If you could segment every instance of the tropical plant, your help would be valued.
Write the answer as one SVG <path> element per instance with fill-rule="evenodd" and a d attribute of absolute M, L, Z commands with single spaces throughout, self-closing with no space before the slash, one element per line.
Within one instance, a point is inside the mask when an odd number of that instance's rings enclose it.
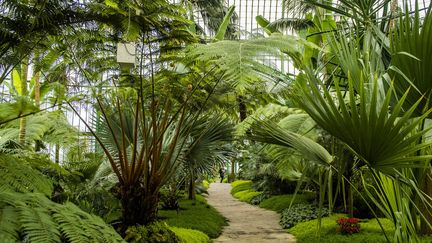
<path fill-rule="evenodd" d="M 183 157 L 183 163 L 182 168 L 186 171 L 186 175 L 189 179 L 189 199 L 195 199 L 195 180 L 207 174 L 212 174 L 214 169 L 225 166 L 226 162 L 233 156 L 233 151 L 227 146 L 230 141 L 232 141 L 234 128 L 231 122 L 226 118 L 222 118 L 217 115 L 205 115 L 197 120 L 190 123 L 191 128 L 190 133 L 190 138 L 185 149 L 186 151 Z"/>
<path fill-rule="evenodd" d="M 86 213 L 72 203 L 58 204 L 48 199 L 53 192 L 53 182 L 43 174 L 34 168 L 35 164 L 29 164 L 25 161 L 12 156 L 0 154 L 0 175 L 3 179 L 0 183 L 0 221 L 2 226 L 0 230 L 0 240 L 7 242 L 11 241 L 13 242 L 27 240 L 34 242 L 58 242 L 65 240 L 72 242 L 94 241 L 119 242 L 124 242 L 113 228 L 109 226 L 99 217 Z M 35 163 L 46 163 L 40 160 L 36 160 Z"/>
<path fill-rule="evenodd" d="M 311 204 L 296 204 L 292 206 L 291 207 L 284 210 L 282 212 L 280 223 L 283 228 L 290 228 L 301 222 L 303 222 L 307 221 L 321 217 L 326 216 L 329 214 L 329 210 L 324 208 L 319 208 L 318 206 Z"/>

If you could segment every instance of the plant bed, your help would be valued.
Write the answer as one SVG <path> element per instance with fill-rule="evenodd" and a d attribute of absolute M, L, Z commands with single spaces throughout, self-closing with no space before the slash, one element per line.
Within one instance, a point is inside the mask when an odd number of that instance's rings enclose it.
<path fill-rule="evenodd" d="M 364 220 L 360 221 L 360 232 L 351 235 L 338 232 L 338 225 L 335 221 L 347 216 L 342 214 L 336 214 L 331 216 L 321 218 L 321 228 L 320 235 L 318 235 L 318 219 L 300 223 L 288 230 L 288 232 L 296 237 L 298 243 L 324 242 L 329 243 L 354 243 L 387 242 L 387 241 L 376 219 Z M 391 242 L 394 231 L 393 223 L 387 219 L 379 219 L 385 230 Z M 422 242 L 431 242 L 432 237 L 423 237 L 419 240 Z"/>
<path fill-rule="evenodd" d="M 206 234 L 211 238 L 217 238 L 221 234 L 223 226 L 227 225 L 226 219 L 221 215 L 212 207 L 207 204 L 205 198 L 197 194 L 197 201 L 183 199 L 179 201 L 180 207 L 180 211 L 172 210 L 159 210 L 159 217 L 169 225 L 175 227 L 198 230 Z"/>
<path fill-rule="evenodd" d="M 294 197 L 294 199 L 293 204 L 306 203 L 310 202 L 314 199 L 314 195 L 312 194 L 296 194 L 295 199 L 293 194 L 289 194 L 285 195 L 281 195 L 273 196 L 269 198 L 262 201 L 259 205 L 259 207 L 264 208 L 275 211 L 280 212 L 289 207 Z"/>

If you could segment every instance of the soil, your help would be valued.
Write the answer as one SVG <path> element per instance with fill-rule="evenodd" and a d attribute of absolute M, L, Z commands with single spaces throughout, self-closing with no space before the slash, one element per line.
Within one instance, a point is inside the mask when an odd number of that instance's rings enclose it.
<path fill-rule="evenodd" d="M 289 243 L 296 242 L 294 236 L 287 233 L 279 224 L 280 216 L 275 212 L 257 207 L 240 201 L 232 197 L 230 193 L 231 185 L 227 183 L 211 183 L 209 190 L 208 203 L 219 211 L 228 221 L 229 225 L 225 227 L 222 234 L 212 242 L 224 242 L 249 243 L 284 242 Z"/>

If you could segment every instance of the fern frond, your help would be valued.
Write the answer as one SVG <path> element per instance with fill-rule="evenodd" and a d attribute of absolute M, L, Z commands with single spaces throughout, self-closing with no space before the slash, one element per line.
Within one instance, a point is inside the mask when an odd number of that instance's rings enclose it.
<path fill-rule="evenodd" d="M 73 243 L 86 242 L 125 242 L 114 229 L 108 225 L 99 217 L 86 213 L 72 203 L 60 204 L 54 203 L 41 194 L 35 193 L 20 193 L 9 191 L 1 191 L 0 196 L 0 223 L 2 223 L 0 229 L 0 239 L 16 241 L 22 241 L 19 236 L 23 236 L 31 242 L 58 242 L 65 241 Z"/>
<path fill-rule="evenodd" d="M 240 92 L 244 91 L 248 88 L 257 84 L 257 81 L 273 81 L 285 76 L 285 74 L 279 71 L 275 67 L 269 60 L 278 60 L 283 57 L 288 58 L 287 54 L 294 55 L 300 54 L 301 49 L 305 44 L 315 48 L 313 45 L 300 38 L 292 36 L 286 36 L 278 34 L 274 34 L 267 38 L 262 38 L 240 41 L 221 41 L 205 45 L 194 46 L 188 55 L 191 60 L 198 60 L 213 64 L 218 67 L 217 75 L 223 75 L 226 80 Z"/>
<path fill-rule="evenodd" d="M 51 180 L 46 177 L 40 172 L 34 169 L 27 164 L 23 161 L 12 156 L 0 155 L 0 178 L 3 178 L 0 181 L 0 189 L 8 188 L 20 192 L 38 192 L 42 193 L 47 196 L 52 194 L 53 189 L 53 185 Z"/>
<path fill-rule="evenodd" d="M 1 224 L 0 231 L 0 242 L 15 242 L 19 240 L 19 235 L 17 231 L 19 228 L 18 216 L 16 210 L 12 207 L 9 206 L 3 207 L 0 202 L 0 226 Z"/>
<path fill-rule="evenodd" d="M 55 223 L 49 214 L 49 208 L 36 208 L 30 207 L 26 205 L 19 206 L 19 220 L 22 228 L 28 238 L 29 238 L 30 242 L 60 242 L 60 233 Z"/>

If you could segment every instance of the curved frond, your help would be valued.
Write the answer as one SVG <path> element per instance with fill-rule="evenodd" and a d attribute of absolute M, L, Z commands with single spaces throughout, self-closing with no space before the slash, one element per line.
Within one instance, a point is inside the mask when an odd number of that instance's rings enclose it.
<path fill-rule="evenodd" d="M 114 229 L 106 224 L 101 218 L 86 213 L 71 203 L 67 203 L 64 205 L 58 204 L 51 201 L 41 194 L 35 193 L 19 193 L 2 190 L 0 194 L 0 219 L 2 223 L 5 222 L 0 229 L 0 238 L 9 239 L 16 241 L 24 240 L 19 237 L 22 236 L 26 237 L 31 242 L 59 242 L 64 239 L 71 243 L 86 242 L 124 242 Z M 15 216 L 6 221 L 5 216 Z"/>
<path fill-rule="evenodd" d="M 0 189 L 10 189 L 14 191 L 23 192 L 38 192 L 48 196 L 52 194 L 53 188 L 53 182 L 38 171 L 29 166 L 26 162 L 11 156 L 1 155 L 0 158 L 0 178 L 2 178 L 0 181 Z"/>
<path fill-rule="evenodd" d="M 278 145 L 287 147 L 292 148 L 302 155 L 307 159 L 321 165 L 328 166 L 332 162 L 333 158 L 326 149 L 316 142 L 309 138 L 305 136 L 290 131 L 281 127 L 273 122 L 269 121 L 260 121 L 255 124 L 252 128 L 252 134 L 248 136 L 253 140 L 265 143 L 270 144 Z"/>
<path fill-rule="evenodd" d="M 315 46 L 300 38 L 292 36 L 286 36 L 279 34 L 274 34 L 267 38 L 261 38 L 248 40 L 234 41 L 221 41 L 204 45 L 195 46 L 191 48 L 188 54 L 191 60 L 199 60 L 213 64 L 218 67 L 217 69 L 216 76 L 223 75 L 224 79 L 230 83 L 232 87 L 235 87 L 237 91 L 242 92 L 251 87 L 254 87 L 260 81 L 274 81 L 276 77 L 284 77 L 287 75 L 277 70 L 276 67 L 269 62 L 270 58 L 274 58 L 278 59 L 282 57 L 289 58 L 285 56 L 288 53 L 294 56 L 301 52 L 301 48 L 305 45 Z"/>

